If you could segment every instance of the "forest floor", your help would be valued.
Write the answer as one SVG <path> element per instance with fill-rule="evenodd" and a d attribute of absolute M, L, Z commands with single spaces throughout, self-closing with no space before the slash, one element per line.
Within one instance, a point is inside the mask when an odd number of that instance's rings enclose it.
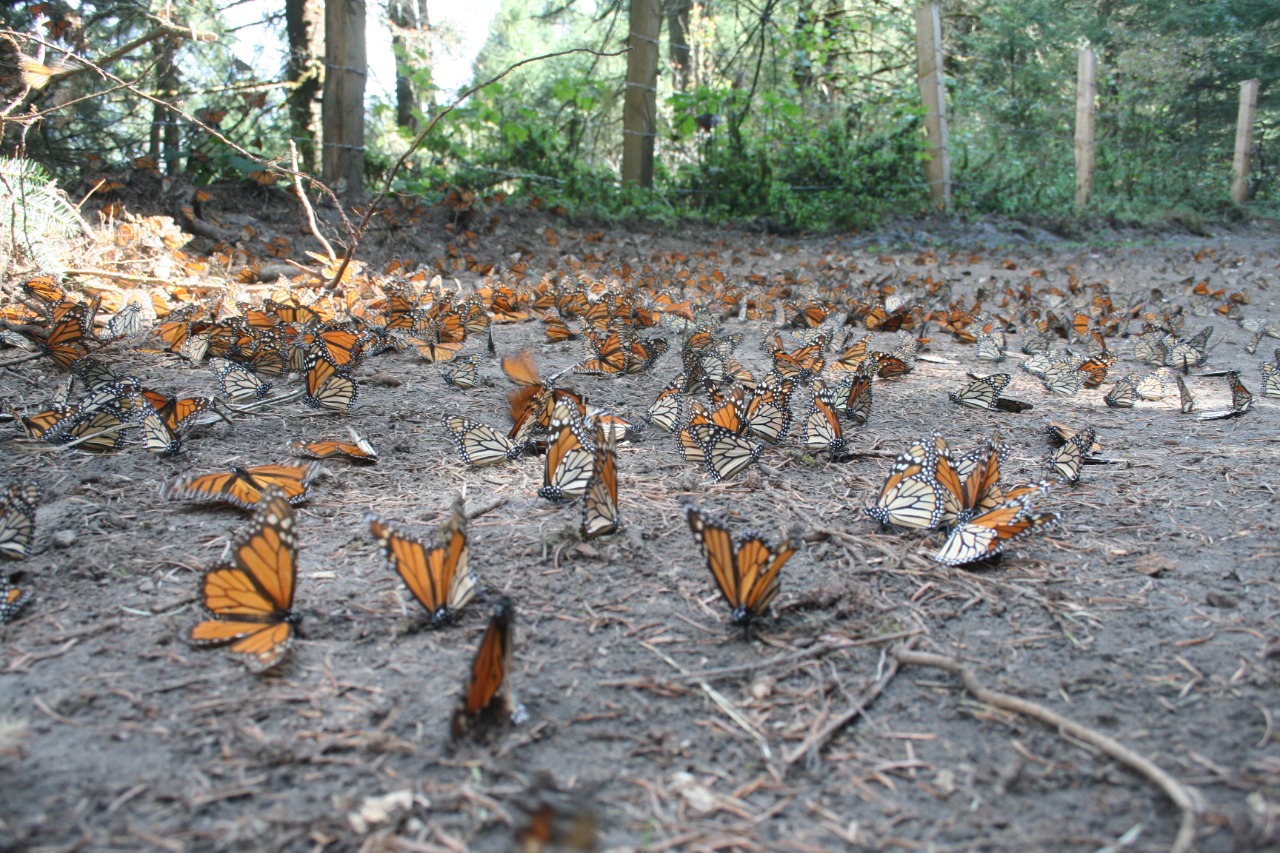
<path fill-rule="evenodd" d="M 28 442 L 9 424 L 2 481 L 42 485 L 34 548 L 16 581 L 34 597 L 0 633 L 0 848 L 40 850 L 507 850 L 526 821 L 532 789 L 555 785 L 558 819 L 593 814 L 604 850 L 1169 850 L 1181 813 L 1158 785 L 1072 734 L 968 693 L 955 673 L 897 660 L 905 648 L 964 664 L 985 687 L 1039 704 L 1144 756 L 1199 798 L 1194 850 L 1229 851 L 1280 847 L 1280 400 L 1263 397 L 1258 365 L 1280 341 L 1267 337 L 1252 356 L 1242 326 L 1216 315 L 1188 318 L 1188 330 L 1215 325 L 1206 370 L 1238 369 L 1255 402 L 1241 418 L 1205 421 L 1180 413 L 1172 380 L 1166 400 L 1110 410 L 1101 401 L 1112 380 L 1073 397 L 1053 396 L 1017 367 L 991 367 L 932 325 L 929 361 L 900 381 L 877 381 L 871 422 L 853 434 L 848 461 L 813 460 L 792 436 L 742 475 L 718 485 L 685 463 L 672 436 L 653 427 L 619 448 L 621 532 L 583 543 L 577 511 L 539 499 L 540 458 L 480 470 L 464 467 L 439 420 L 455 411 L 505 429 L 507 384 L 496 358 L 482 357 L 477 387 L 456 391 L 412 349 L 369 359 L 356 370 L 361 394 L 350 415 L 319 414 L 295 400 L 194 428 L 175 459 L 133 448 L 97 455 Z M 1246 318 L 1280 320 L 1280 231 L 1256 223 L 1211 234 L 1111 232 L 1085 244 L 1003 222 L 906 222 L 876 233 L 786 237 L 711 226 L 610 228 L 499 206 L 448 232 L 445 208 L 375 228 L 359 256 L 374 271 L 394 257 L 429 266 L 452 253 L 506 270 L 519 254 L 531 282 L 569 256 L 598 259 L 600 271 L 718 267 L 729 279 L 862 282 L 909 272 L 950 282 L 956 299 L 1004 287 L 1106 283 L 1117 306 L 1160 290 L 1169 304 L 1191 309 L 1196 282 L 1247 295 Z M 329 463 L 298 513 L 301 637 L 277 669 L 253 676 L 223 652 L 188 646 L 202 570 L 218 561 L 247 516 L 233 507 L 162 500 L 162 486 L 185 472 L 289 460 L 289 439 L 344 438 L 350 426 L 381 452 L 376 466 Z M 1107 463 L 1039 500 L 1063 519 L 985 566 L 948 568 L 930 559 L 942 536 L 882 529 L 866 515 L 898 450 L 935 430 L 964 450 L 997 432 L 1011 446 L 1006 481 L 1042 478 L 1048 420 L 1095 427 Z M 367 508 L 419 534 L 433 531 L 459 493 L 477 515 L 470 523 L 471 565 L 491 597 L 510 596 L 518 614 L 512 687 L 528 717 L 487 744 L 447 745 L 449 720 L 492 606 L 477 598 L 444 630 L 406 631 L 416 608 L 361 521 Z M 730 621 L 680 509 L 687 498 L 775 537 L 798 524 L 806 542 L 785 567 L 774 611 L 748 640 Z M 272 236 L 313 250 L 299 211 L 272 195 L 224 188 L 202 212 L 265 256 Z M 635 422 L 679 368 L 679 336 L 652 371 L 616 380 L 570 375 L 561 381 Z M 212 373 L 183 363 L 145 339 L 108 346 L 101 357 L 163 390 L 213 394 Z M 179 282 L 170 249 L 132 237 L 88 251 L 75 264 Z M 971 372 L 1012 371 L 1009 395 L 1035 404 L 1025 414 L 959 409 L 946 399 Z M 0 356 L 0 394 L 33 411 L 63 378 L 49 359 L 16 359 Z M 537 321 L 494 327 L 499 353 L 531 348 L 544 377 L 581 359 L 580 343 L 547 344 Z M 737 357 L 758 375 L 769 367 L 760 343 L 768 322 L 727 320 L 726 331 L 746 333 Z M 1226 379 L 1189 376 L 1204 409 L 1228 404 Z M 1114 375 L 1151 372 L 1118 337 Z M 224 287 L 229 277 L 208 271 L 181 284 Z M 466 289 L 483 278 L 466 270 L 450 273 Z M 153 285 L 97 276 L 136 292 Z M 181 249 L 196 258 L 207 240 Z"/>

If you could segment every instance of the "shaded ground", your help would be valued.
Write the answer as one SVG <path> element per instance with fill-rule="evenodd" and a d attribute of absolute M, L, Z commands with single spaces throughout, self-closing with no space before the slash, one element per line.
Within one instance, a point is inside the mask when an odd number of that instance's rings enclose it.
<path fill-rule="evenodd" d="M 577 539 L 578 512 L 539 500 L 540 459 L 475 471 L 461 465 L 438 420 L 444 410 L 504 426 L 506 383 L 495 359 L 482 360 L 480 386 L 460 393 L 411 351 L 374 358 L 358 369 L 362 395 L 350 417 L 318 415 L 296 401 L 194 431 L 181 458 L 155 458 L 134 447 L 101 457 L 8 440 L 3 480 L 42 484 L 36 545 L 21 582 L 36 598 L 0 635 L 0 713 L 28 729 L 0 759 L 0 844 L 34 849 L 506 850 L 523 818 L 518 805 L 537 773 L 594 802 L 606 848 L 812 850 L 837 848 L 1030 850 L 1168 849 L 1179 813 L 1149 781 L 1029 720 L 974 702 L 950 674 L 904 666 L 865 713 L 807 758 L 786 764 L 798 745 L 876 682 L 896 641 L 965 660 L 989 686 L 1038 702 L 1121 741 L 1200 791 L 1206 803 L 1199 850 L 1273 849 L 1280 841 L 1280 696 L 1274 652 L 1280 635 L 1276 498 L 1280 440 L 1278 401 L 1262 397 L 1257 364 L 1277 340 L 1245 353 L 1249 332 L 1222 318 L 1189 318 L 1217 328 L 1206 370 L 1238 369 L 1256 401 L 1241 419 L 1198 422 L 1167 401 L 1119 411 L 1102 407 L 1103 388 L 1055 398 L 1020 370 L 1006 393 L 1036 406 L 1021 416 L 957 409 L 945 397 L 981 366 L 968 349 L 935 332 L 931 352 L 955 363 L 922 363 L 904 381 L 876 383 L 874 412 L 848 463 L 813 462 L 792 439 L 738 479 L 716 485 L 684 463 L 671 436 L 652 428 L 620 451 L 622 533 L 584 545 Z M 1001 225 L 903 227 L 887 234 L 802 239 L 705 229 L 673 235 L 578 227 L 553 217 L 500 210 L 450 246 L 502 266 L 522 247 L 534 280 L 563 254 L 598 258 L 602 273 L 715 265 L 728 274 L 860 282 L 905 269 L 953 282 L 957 297 L 983 287 L 1108 282 L 1116 301 L 1160 287 L 1169 301 L 1189 308 L 1197 281 L 1247 294 L 1246 317 L 1275 320 L 1280 240 L 1264 230 L 1190 239 L 1169 234 L 1109 248 L 1032 243 Z M 299 517 L 302 639 L 275 673 L 250 676 L 221 653 L 186 646 L 200 574 L 245 522 L 239 510 L 162 501 L 161 485 L 185 471 L 286 460 L 289 438 L 343 438 L 349 424 L 381 451 L 374 468 L 330 463 Z M 984 569 L 944 568 L 929 559 L 941 538 L 883 531 L 862 513 L 907 440 L 937 429 L 964 450 L 996 431 L 1012 446 L 1008 481 L 1042 476 L 1045 419 L 1096 426 L 1105 455 L 1125 462 L 1086 468 L 1082 481 L 1042 499 L 1065 520 Z M 489 745 L 446 750 L 446 726 L 490 609 L 478 600 L 448 630 L 405 633 L 415 606 L 385 565 L 360 518 L 367 507 L 420 533 L 431 531 L 460 491 L 472 508 L 501 503 L 471 522 L 472 565 L 489 592 L 514 598 L 520 618 L 513 685 L 530 718 Z M 678 507 L 685 497 L 775 535 L 798 523 L 809 541 L 786 567 L 777 613 L 749 643 L 731 626 Z M 601 404 L 636 420 L 679 367 L 674 352 L 638 378 L 565 380 Z M 393 256 L 428 264 L 448 251 L 438 209 L 413 228 L 391 224 L 368 244 L 372 267 Z M 152 385 L 196 394 L 215 391 L 211 373 L 120 345 L 107 354 Z M 545 376 L 580 359 L 578 344 L 546 345 L 535 322 L 494 329 L 500 352 L 532 346 Z M 34 408 L 60 378 L 42 359 L 0 370 L 0 393 Z M 265 203 L 255 240 L 281 234 L 303 245 L 293 213 Z M 738 357 L 760 375 L 769 365 L 759 345 L 765 322 L 727 323 L 747 335 Z M 369 799 L 407 790 L 407 807 L 351 820 Z M 1227 403 L 1223 379 L 1190 378 L 1206 409 Z M 1119 339 L 1117 373 L 1149 371 Z"/>

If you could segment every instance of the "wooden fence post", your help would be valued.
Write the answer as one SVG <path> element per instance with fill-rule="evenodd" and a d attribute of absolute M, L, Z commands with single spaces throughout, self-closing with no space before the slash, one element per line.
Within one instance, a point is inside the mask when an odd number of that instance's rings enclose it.
<path fill-rule="evenodd" d="M 624 128 L 622 176 L 623 182 L 648 188 L 653 186 L 654 156 L 654 145 L 656 134 L 656 92 L 658 61 L 658 41 L 661 19 L 661 0 L 631 0 L 628 67 L 624 105 Z"/>
<path fill-rule="evenodd" d="M 1077 209 L 1084 209 L 1092 193 L 1094 182 L 1095 156 L 1096 53 L 1092 47 L 1084 47 L 1079 52 L 1078 59 L 1074 151 L 1075 173 L 1075 202 Z"/>
<path fill-rule="evenodd" d="M 1252 146 L 1252 132 L 1257 103 L 1259 80 L 1254 79 L 1245 81 L 1241 85 L 1233 164 L 1233 171 L 1231 187 L 1231 198 L 1234 204 L 1244 204 L 1247 200 L 1250 150 Z"/>
<path fill-rule="evenodd" d="M 951 195 L 951 181 L 945 99 L 945 88 L 942 72 L 942 45 L 939 7 L 935 2 L 916 9 L 916 29 L 918 60 L 918 84 L 925 111 L 925 127 L 929 158 L 925 165 L 926 177 L 933 204 L 944 211 L 950 207 Z"/>
<path fill-rule="evenodd" d="M 365 0 L 329 0 L 325 5 L 325 75 L 322 105 L 322 135 L 323 141 L 322 174 L 325 181 L 332 183 L 345 178 L 345 194 L 356 195 L 362 192 L 364 168 L 364 93 L 367 75 L 367 59 L 365 41 Z"/>

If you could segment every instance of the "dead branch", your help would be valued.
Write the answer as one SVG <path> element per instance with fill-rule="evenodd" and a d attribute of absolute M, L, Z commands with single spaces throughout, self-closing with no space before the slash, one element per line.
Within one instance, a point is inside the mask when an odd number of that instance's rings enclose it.
<path fill-rule="evenodd" d="M 887 667 L 876 681 L 868 687 L 854 704 L 838 717 L 832 720 L 820 730 L 811 734 L 794 750 L 785 756 L 784 763 L 788 767 L 803 758 L 814 759 L 825 743 L 839 731 L 859 716 L 875 701 L 896 675 L 900 667 L 899 651 L 909 649 L 911 640 L 907 640 L 905 645 L 896 646 L 887 661 Z"/>
<path fill-rule="evenodd" d="M 1093 746 L 1120 763 L 1124 764 L 1158 786 L 1181 811 L 1181 822 L 1173 844 L 1170 849 L 1171 853 L 1185 853 L 1193 848 L 1199 814 L 1202 809 L 1201 800 L 1195 789 L 1184 785 L 1146 758 L 1106 735 L 1067 718 L 1042 705 L 985 687 L 970 669 L 957 661 L 939 655 L 920 652 L 903 647 L 895 650 L 895 658 L 903 664 L 941 669 L 960 677 L 967 691 L 979 701 L 997 708 L 1033 718 L 1057 729 L 1065 735 Z"/>

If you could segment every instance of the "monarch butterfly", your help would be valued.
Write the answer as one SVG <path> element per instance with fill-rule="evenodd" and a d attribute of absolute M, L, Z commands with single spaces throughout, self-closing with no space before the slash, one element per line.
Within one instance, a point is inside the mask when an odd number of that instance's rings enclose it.
<path fill-rule="evenodd" d="M 27 294 L 48 305 L 60 302 L 68 297 L 65 292 L 51 275 L 40 275 L 25 282 L 22 287 Z"/>
<path fill-rule="evenodd" d="M 1175 374 L 1175 378 L 1179 391 L 1179 398 L 1180 410 L 1182 414 L 1189 414 L 1195 412 L 1195 399 L 1180 374 Z"/>
<path fill-rule="evenodd" d="M 1160 366 L 1165 364 L 1168 351 L 1161 335 L 1153 330 L 1144 332 L 1134 339 L 1134 353 L 1136 359 L 1145 363 Z"/>
<path fill-rule="evenodd" d="M 822 342 L 809 345 L 790 353 L 780 350 L 773 352 L 773 372 L 783 380 L 794 380 L 806 385 L 821 371 L 825 364 Z"/>
<path fill-rule="evenodd" d="M 1250 409 L 1253 401 L 1252 395 L 1240 381 L 1238 373 L 1234 371 L 1228 371 L 1226 375 L 1232 392 L 1232 406 L 1228 409 L 1203 412 L 1198 415 L 1198 420 L 1226 419 L 1242 415 Z"/>
<path fill-rule="evenodd" d="M 305 458 L 322 459 L 341 457 L 357 462 L 377 463 L 378 459 L 378 451 L 365 439 L 351 430 L 351 441 L 329 440 L 304 441 L 300 440 L 292 441 L 289 446 L 298 455 Z"/>
<path fill-rule="evenodd" d="M 583 538 L 588 540 L 617 530 L 619 521 L 617 499 L 618 485 L 616 463 L 616 433 L 605 428 L 601 422 L 595 421 L 595 451 L 591 476 L 584 498 L 581 531 Z"/>
<path fill-rule="evenodd" d="M 936 479 L 943 490 L 943 511 L 939 522 L 947 527 L 965 523 L 976 514 L 995 507 L 1005 500 L 1006 496 L 999 485 L 1001 463 L 1008 453 L 1008 447 L 988 440 L 982 447 L 954 459 L 943 441 L 935 435 L 935 447 L 940 452 Z"/>
<path fill-rule="evenodd" d="M 19 560 L 27 558 L 34 537 L 36 508 L 41 496 L 40 486 L 33 484 L 12 484 L 0 500 L 0 557 L 10 560 Z"/>
<path fill-rule="evenodd" d="M 457 741 L 466 736 L 476 736 L 514 720 L 518 709 L 508 677 L 512 669 L 512 658 L 515 639 L 515 609 L 510 600 L 504 598 L 496 605 L 472 664 L 467 684 L 452 715 L 450 726 L 451 739 Z"/>
<path fill-rule="evenodd" d="M 212 399 L 207 397 L 171 398 L 155 390 L 141 389 L 141 394 L 156 411 L 165 425 L 174 433 L 179 432 L 190 418 L 208 409 L 212 404 Z"/>
<path fill-rule="evenodd" d="M 185 338 L 175 351 L 179 357 L 193 363 L 198 363 L 203 360 L 209 348 L 211 336 L 207 331 L 197 334 L 193 334 Z"/>
<path fill-rule="evenodd" d="M 1115 364 L 1116 358 L 1109 353 L 1104 352 L 1099 355 L 1093 356 L 1079 364 L 1076 369 L 1081 375 L 1081 384 L 1086 388 L 1098 387 L 1105 379 L 1108 369 Z"/>
<path fill-rule="evenodd" d="M 442 421 L 457 449 L 462 460 L 468 465 L 475 467 L 494 465 L 514 460 L 523 454 L 523 445 L 514 443 L 509 439 L 485 424 L 454 415 L 443 415 Z"/>
<path fill-rule="evenodd" d="M 848 336 L 841 345 L 843 351 L 831 365 L 831 370 L 840 371 L 857 370 L 869 358 L 869 348 L 872 338 L 872 334 L 867 334 L 852 344 L 847 346 L 848 342 Z"/>
<path fill-rule="evenodd" d="M 410 337 L 407 341 L 415 347 L 421 357 L 429 363 L 442 363 L 452 361 L 464 346 L 464 341 L 433 341 Z"/>
<path fill-rule="evenodd" d="M 558 502 L 584 494 L 588 487 L 594 464 L 594 447 L 591 439 L 586 433 L 583 421 L 574 415 L 570 407 L 564 403 L 557 403 L 552 419 L 552 427 L 558 430 L 556 438 L 548 447 L 545 459 L 543 483 L 537 493 L 541 497 Z"/>
<path fill-rule="evenodd" d="M 124 431 L 127 425 L 121 412 L 113 406 L 106 405 L 95 409 L 86 409 L 82 406 L 77 406 L 75 412 L 68 417 L 68 422 L 58 440 L 73 444 L 80 449 L 95 452 L 105 452 L 117 449 L 122 446 L 125 440 Z"/>
<path fill-rule="evenodd" d="M 230 645 L 230 651 L 239 656 L 255 672 L 265 671 L 279 663 L 290 647 L 299 617 L 292 609 L 296 580 L 296 558 L 297 542 L 293 511 L 286 493 L 271 487 L 262 495 L 249 526 L 232 542 L 230 562 L 218 564 L 206 572 L 202 586 L 204 606 L 211 618 L 196 624 L 190 631 L 190 641 L 197 646 Z"/>
<path fill-rule="evenodd" d="M 252 509 L 261 502 L 267 489 L 273 486 L 283 493 L 290 503 L 297 505 L 307 500 L 311 483 L 321 470 L 319 461 L 303 466 L 277 465 L 262 465 L 245 468 L 233 467 L 226 471 L 187 475 L 176 480 L 165 488 L 162 496 L 168 499 L 188 499 L 231 503 L 243 509 Z"/>
<path fill-rule="evenodd" d="M 515 833 L 516 846 L 510 848 L 519 853 L 542 853 L 580 851 L 587 853 L 598 850 L 600 846 L 598 819 L 595 808 L 580 796 L 571 796 L 559 790 L 550 775 L 539 773 L 534 786 L 515 804 L 524 816 L 523 824 Z"/>
<path fill-rule="evenodd" d="M 353 378 L 343 372 L 334 364 L 327 359 L 313 352 L 308 358 L 306 366 L 306 391 L 302 399 L 305 404 L 312 408 L 321 408 L 336 411 L 348 411 L 358 397 L 358 386 Z"/>
<path fill-rule="evenodd" d="M 1091 427 L 1075 433 L 1066 439 L 1064 443 L 1050 454 L 1047 466 L 1059 477 L 1066 482 L 1073 483 L 1078 482 L 1084 458 L 1092 452 L 1096 431 Z"/>
<path fill-rule="evenodd" d="M 745 415 L 742 390 L 736 387 L 731 394 L 721 395 L 717 407 L 709 411 L 698 402 L 691 403 L 690 426 L 709 423 L 714 424 L 741 436 L 746 431 L 748 424 Z"/>
<path fill-rule="evenodd" d="M 623 372 L 627 365 L 627 351 L 618 333 L 612 332 L 602 338 L 584 327 L 584 349 L 596 353 L 573 367 L 573 372 L 581 374 L 617 376 Z"/>
<path fill-rule="evenodd" d="M 645 415 L 645 419 L 662 430 L 670 432 L 678 429 L 682 419 L 683 401 L 681 390 L 686 385 L 686 374 L 682 373 L 677 376 L 675 380 L 660 391 L 656 399 L 648 408 Z"/>
<path fill-rule="evenodd" d="M 314 337 L 311 347 L 313 353 L 330 361 L 338 368 L 349 369 L 357 364 L 362 354 L 363 339 L 360 333 L 343 324 L 323 327 Z"/>
<path fill-rule="evenodd" d="M 223 395 L 234 401 L 260 399 L 266 396 L 271 387 L 270 383 L 265 383 L 250 369 L 222 358 L 211 358 L 209 364 L 216 377 Z"/>
<path fill-rule="evenodd" d="M 1046 368 L 1041 376 L 1042 381 L 1046 389 L 1052 393 L 1073 396 L 1079 392 L 1084 382 L 1084 376 L 1073 359 L 1068 358 L 1052 363 Z"/>
<path fill-rule="evenodd" d="M 287 360 L 281 348 L 268 342 L 265 342 L 249 353 L 245 359 L 245 363 L 257 374 L 274 377 L 280 376 L 285 372 Z"/>
<path fill-rule="evenodd" d="M 1046 331 L 1036 328 L 1028 328 L 1024 333 L 1019 347 L 1024 354 L 1032 355 L 1048 352 L 1052 345 L 1052 339 Z"/>
<path fill-rule="evenodd" d="M 953 566 L 986 560 L 1002 552 L 1004 548 L 1038 528 L 1055 523 L 1060 519 L 1057 513 L 1033 514 L 1030 510 L 1029 495 L 1001 504 L 961 524 L 952 531 L 934 558 L 938 562 Z"/>
<path fill-rule="evenodd" d="M 542 319 L 545 326 L 544 334 L 548 342 L 553 343 L 575 340 L 578 336 L 567 324 L 555 307 L 547 310 Z"/>
<path fill-rule="evenodd" d="M 799 546 L 798 538 L 792 536 L 776 547 L 757 532 L 748 529 L 731 536 L 726 521 L 688 502 L 684 506 L 687 523 L 707 562 L 708 567 L 721 593 L 731 608 L 731 623 L 748 625 L 752 620 L 764 615 L 780 589 L 780 571 Z"/>
<path fill-rule="evenodd" d="M 1280 362 L 1280 356 L 1277 356 L 1277 363 L 1263 362 L 1261 368 L 1263 379 L 1263 396 L 1270 397 L 1280 397 L 1280 367 L 1276 364 Z"/>
<path fill-rule="evenodd" d="M 1202 366 L 1207 358 L 1207 347 L 1208 341 L 1214 330 L 1214 326 L 1207 326 L 1191 338 L 1186 339 L 1174 337 L 1165 339 L 1166 351 L 1164 361 L 1165 366 L 1181 368 L 1185 374 L 1191 366 Z"/>
<path fill-rule="evenodd" d="M 1138 379 L 1137 374 L 1128 374 L 1117 381 L 1115 385 L 1103 398 L 1105 404 L 1111 408 L 1133 408 L 1138 397 L 1137 385 Z"/>
<path fill-rule="evenodd" d="M 114 340 L 138 334 L 142 330 L 141 317 L 141 305 L 136 301 L 130 301 L 125 307 L 107 320 L 102 337 L 109 340 Z"/>
<path fill-rule="evenodd" d="M 993 334 L 983 332 L 976 335 L 976 355 L 981 360 L 997 362 L 1003 361 L 1006 357 L 1005 345 L 998 340 Z"/>
<path fill-rule="evenodd" d="M 689 432 L 704 454 L 706 467 L 717 481 L 728 479 L 759 460 L 764 445 L 751 441 L 715 424 L 705 423 L 691 426 Z"/>
<path fill-rule="evenodd" d="M 758 437 L 772 444 L 777 444 L 784 438 L 790 427 L 792 418 L 790 399 L 794 386 L 791 380 L 766 383 L 756 387 L 750 399 L 746 400 L 743 415 L 749 430 Z"/>
<path fill-rule="evenodd" d="M 1248 411 L 1252 404 L 1253 400 L 1252 395 L 1241 382 L 1237 372 L 1232 371 L 1228 373 L 1228 380 L 1230 384 L 1232 393 L 1232 407 L 1237 413 L 1242 414 Z"/>
<path fill-rule="evenodd" d="M 1158 371 L 1138 380 L 1135 385 L 1135 392 L 1139 398 L 1149 401 L 1158 401 L 1163 399 L 1165 392 L 1164 380 Z"/>
<path fill-rule="evenodd" d="M 864 425 L 868 422 L 872 408 L 872 374 L 864 369 L 860 369 L 855 373 L 842 379 L 835 388 L 835 408 L 842 415 L 858 425 Z"/>
<path fill-rule="evenodd" d="M 0 574 L 0 624 L 7 623 L 16 616 L 23 606 L 29 602 L 32 597 L 31 592 L 13 585 L 8 577 Z"/>
<path fill-rule="evenodd" d="M 971 373 L 967 374 L 971 382 L 958 394 L 948 393 L 949 400 L 959 405 L 978 409 L 1007 411 L 1013 413 L 1018 413 L 1031 409 L 1033 404 L 1009 398 L 1000 397 L 1000 394 L 1012 379 L 1009 373 L 1001 373 L 986 375 L 977 375 Z"/>
<path fill-rule="evenodd" d="M 143 436 L 143 446 L 149 452 L 170 455 L 177 453 L 181 447 L 181 441 L 169 427 L 159 413 L 153 410 L 149 410 L 143 414 L 140 423 Z"/>
<path fill-rule="evenodd" d="M 478 358 L 473 355 L 465 358 L 457 359 L 444 371 L 443 380 L 448 385 L 464 391 L 474 387 L 478 378 Z"/>
<path fill-rule="evenodd" d="M 884 525 L 928 529 L 936 527 L 942 518 L 945 496 L 936 476 L 940 460 L 935 441 L 917 440 L 897 457 L 874 505 L 864 508 L 864 512 Z"/>
<path fill-rule="evenodd" d="M 43 338 L 37 342 L 45 354 L 49 356 L 62 368 L 69 369 L 74 362 L 88 355 L 89 351 L 85 343 L 86 339 L 84 325 L 86 315 L 83 308 L 79 307 L 79 303 L 72 303 L 73 308 L 67 312 L 51 326 Z"/>
<path fill-rule="evenodd" d="M 875 366 L 875 373 L 879 378 L 890 379 L 898 378 L 912 371 L 914 367 L 913 363 L 894 353 L 872 352 L 871 358 Z"/>
<path fill-rule="evenodd" d="M 469 547 L 464 515 L 456 505 L 449 519 L 442 527 L 440 541 L 426 544 L 397 530 L 370 511 L 365 514 L 365 519 L 384 556 L 403 580 L 416 600 L 427 610 L 433 626 L 438 627 L 448 623 L 473 597 L 478 581 L 468 568 Z"/>
<path fill-rule="evenodd" d="M 817 453 L 825 452 L 834 459 L 846 449 L 847 443 L 843 436 L 841 424 L 835 408 L 835 400 L 830 389 L 823 387 L 814 389 L 811 406 L 805 418 L 805 436 L 804 440 L 806 448 Z"/>

